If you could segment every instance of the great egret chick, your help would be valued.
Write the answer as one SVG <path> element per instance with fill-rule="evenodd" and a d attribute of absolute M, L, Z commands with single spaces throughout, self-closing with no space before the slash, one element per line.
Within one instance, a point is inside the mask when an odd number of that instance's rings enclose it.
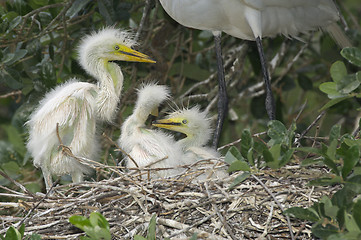
<path fill-rule="evenodd" d="M 169 91 L 166 86 L 153 84 L 149 84 L 143 86 L 138 92 L 138 98 L 134 109 L 132 115 L 128 117 L 122 126 L 121 131 L 121 135 L 119 139 L 119 145 L 136 163 L 127 157 L 126 162 L 126 166 L 129 168 L 134 168 L 138 167 L 141 169 L 145 167 L 152 168 L 174 168 L 167 170 L 151 171 L 151 178 L 161 178 L 173 176 L 181 172 L 177 166 L 182 165 L 183 153 L 181 148 L 170 135 L 156 129 L 148 129 L 145 124 L 148 117 L 153 112 L 157 110 L 160 104 L 169 98 Z"/>
<path fill-rule="evenodd" d="M 207 159 L 212 160 L 220 158 L 220 154 L 215 150 L 206 146 L 210 139 L 211 139 L 212 133 L 210 118 L 208 118 L 207 113 L 200 111 L 199 106 L 188 109 L 184 109 L 176 111 L 168 115 L 167 118 L 153 121 L 152 125 L 158 127 L 182 133 L 186 135 L 186 137 L 176 142 L 181 146 L 185 154 L 184 160 L 187 164 L 191 164 L 199 160 Z M 227 177 L 226 170 L 215 170 L 211 168 L 213 164 L 206 164 L 210 167 L 205 177 L 207 178 L 214 173 L 219 178 Z M 204 179 L 203 177 L 197 179 Z"/>
<path fill-rule="evenodd" d="M 27 147 L 34 160 L 34 165 L 41 168 L 43 173 L 47 191 L 52 186 L 52 175 L 60 175 L 71 174 L 73 182 L 82 182 L 84 174 L 89 173 L 90 169 L 73 158 L 65 154 L 59 146 L 59 140 L 72 151 L 73 155 L 90 159 L 95 159 L 98 148 L 96 137 L 96 124 L 97 120 L 106 121 L 112 121 L 113 117 L 117 111 L 117 107 L 123 84 L 123 75 L 119 66 L 111 61 L 127 61 L 155 63 L 148 56 L 132 49 L 136 44 L 129 33 L 112 28 L 104 28 L 104 29 L 89 35 L 83 38 L 78 49 L 78 60 L 83 69 L 97 80 L 97 84 L 86 83 L 73 79 L 49 92 L 40 103 L 36 110 L 31 114 L 30 119 L 26 124 L 29 130 L 29 138 Z M 58 124 L 58 134 L 56 130 Z"/>

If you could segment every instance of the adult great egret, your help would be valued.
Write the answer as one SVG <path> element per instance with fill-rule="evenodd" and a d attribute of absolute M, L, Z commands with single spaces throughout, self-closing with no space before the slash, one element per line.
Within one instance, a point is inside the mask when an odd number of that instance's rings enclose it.
<path fill-rule="evenodd" d="M 188 164 L 192 164 L 200 160 L 207 160 L 211 161 L 220 158 L 220 154 L 215 150 L 206 146 L 212 136 L 212 132 L 210 118 L 207 117 L 207 113 L 200 111 L 199 106 L 194 106 L 196 107 L 176 111 L 168 115 L 167 118 L 153 121 L 152 125 L 158 127 L 182 133 L 186 135 L 186 137 L 176 142 L 181 146 L 185 154 L 184 161 Z M 214 175 L 219 178 L 224 178 L 228 176 L 225 169 L 218 170 L 212 169 L 213 161 L 212 164 L 207 163 L 207 169 L 206 174 L 202 174 L 198 179 L 205 179 Z"/>
<path fill-rule="evenodd" d="M 90 169 L 65 153 L 59 147 L 60 143 L 69 147 L 75 156 L 91 159 L 96 155 L 98 148 L 96 137 L 96 120 L 111 121 L 116 111 L 123 84 L 123 75 L 119 66 L 113 60 L 155 63 L 146 55 L 131 49 L 136 43 L 129 33 L 112 28 L 106 28 L 83 38 L 78 49 L 78 61 L 84 70 L 98 81 L 97 85 L 83 82 L 73 79 L 49 92 L 40 103 L 36 110 L 31 114 L 30 119 L 26 124 L 29 130 L 29 138 L 27 147 L 33 158 L 35 167 L 41 167 L 47 190 L 52 186 L 52 175 L 58 175 L 71 174 L 73 182 L 79 182 L 83 180 L 83 174 L 88 173 Z"/>
<path fill-rule="evenodd" d="M 217 125 L 213 142 L 213 146 L 216 147 L 218 143 L 228 104 L 221 52 L 221 31 L 238 38 L 248 40 L 256 41 L 260 57 L 265 85 L 266 91 L 266 109 L 270 120 L 275 119 L 275 105 L 265 59 L 262 43 L 261 41 L 263 37 L 273 36 L 280 34 L 291 37 L 295 36 L 299 33 L 302 33 L 322 27 L 327 29 L 341 46 L 350 45 L 340 29 L 334 23 L 339 20 L 338 10 L 332 0 L 160 0 L 161 4 L 167 13 L 176 21 L 185 26 L 197 29 L 212 31 L 215 41 L 215 46 L 217 57 L 218 78 L 219 86 L 218 115 Z"/>
<path fill-rule="evenodd" d="M 138 91 L 138 98 L 132 115 L 128 117 L 122 125 L 120 137 L 118 141 L 120 146 L 130 157 L 126 157 L 126 166 L 129 168 L 139 167 L 140 169 L 144 167 L 157 168 L 171 168 L 166 170 L 152 171 L 151 174 L 151 178 L 161 178 L 173 176 L 180 172 L 179 168 L 175 168 L 179 165 L 182 165 L 183 153 L 181 147 L 177 145 L 173 137 L 163 132 L 156 129 L 148 129 L 145 124 L 148 116 L 156 111 L 161 103 L 169 98 L 169 90 L 165 85 L 147 84 Z"/>

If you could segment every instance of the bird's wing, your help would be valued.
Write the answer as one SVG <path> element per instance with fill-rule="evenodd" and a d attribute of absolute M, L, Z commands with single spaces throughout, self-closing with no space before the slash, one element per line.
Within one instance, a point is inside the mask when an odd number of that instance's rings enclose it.
<path fill-rule="evenodd" d="M 31 117 L 27 124 L 29 128 L 29 136 L 28 147 L 32 154 L 40 157 L 53 149 L 59 145 L 58 133 L 61 139 L 63 144 L 71 147 L 73 151 L 82 155 L 87 145 L 90 150 L 89 145 L 94 143 L 95 127 L 96 118 L 94 114 L 95 110 L 95 101 L 96 89 L 94 85 L 87 83 L 73 82 L 69 82 L 59 86 L 49 93 L 45 97 Z M 57 133 L 57 123 L 59 131 Z"/>
<path fill-rule="evenodd" d="M 229 4 L 224 5 L 227 14 L 229 18 L 230 25 L 229 29 L 223 30 L 229 34 L 239 38 L 248 39 L 259 37 L 273 36 L 279 34 L 283 34 L 287 36 L 295 36 L 299 33 L 317 29 L 321 27 L 326 27 L 339 19 L 338 13 L 337 9 L 332 0 L 229 0 Z"/>

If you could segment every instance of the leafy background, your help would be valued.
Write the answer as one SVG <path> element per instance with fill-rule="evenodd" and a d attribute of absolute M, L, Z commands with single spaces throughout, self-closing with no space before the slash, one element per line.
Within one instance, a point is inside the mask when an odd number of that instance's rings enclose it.
<path fill-rule="evenodd" d="M 55 86 L 73 77 L 77 77 L 82 81 L 94 81 L 77 64 L 76 47 L 83 35 L 109 25 L 125 29 L 131 29 L 139 40 L 138 50 L 151 56 L 158 62 L 154 64 L 121 63 L 125 78 L 125 85 L 121 99 L 118 117 L 114 124 L 104 125 L 102 129 L 110 138 L 116 140 L 119 135 L 119 128 L 126 117 L 131 113 L 135 99 L 135 90 L 142 82 L 153 81 L 168 85 L 172 88 L 173 99 L 178 106 L 191 106 L 198 104 L 209 111 L 215 120 L 217 94 L 215 54 L 213 47 L 213 37 L 209 32 L 189 29 L 181 26 L 171 19 L 163 10 L 158 1 L 118 0 L 72 0 L 68 1 L 48 0 L 12 1 L 0 1 L 0 59 L 0 169 L 5 172 L 12 178 L 22 183 L 32 192 L 43 191 L 44 187 L 41 172 L 33 167 L 31 159 L 25 147 L 27 133 L 24 124 L 45 93 Z M 281 36 L 263 41 L 270 68 L 273 89 L 277 105 L 277 117 L 286 127 L 272 126 L 279 130 L 285 131 L 290 127 L 297 133 L 302 133 L 320 114 L 323 107 L 326 111 L 318 123 L 306 135 L 328 140 L 335 123 L 340 125 L 338 137 L 345 133 L 353 134 L 359 126 L 361 100 L 354 95 L 324 107 L 335 95 L 337 78 L 331 78 L 330 68 L 334 70 L 334 75 L 342 72 L 341 81 L 346 74 L 357 73 L 361 69 L 343 58 L 338 47 L 329 36 L 320 31 L 300 36 L 304 41 L 292 40 Z M 266 132 L 271 126 L 267 126 L 268 119 L 264 107 L 264 94 L 257 49 L 254 43 L 233 38 L 224 34 L 222 40 L 226 77 L 230 102 L 230 108 L 221 139 L 220 146 L 231 143 L 250 134 Z M 358 0 L 337 1 L 345 20 L 347 34 L 357 48 L 361 48 L 360 35 L 361 31 L 360 24 L 361 5 Z M 102 145 L 104 150 L 100 161 L 109 164 L 114 164 L 118 156 L 110 142 L 103 140 Z M 305 147 L 313 146 L 315 138 L 303 138 L 299 144 Z M 351 91 L 336 94 L 360 93 L 360 87 L 353 85 Z M 1 186 L 11 187 L 12 183 L 0 176 Z M 280 167 L 284 164 L 268 163 L 268 167 Z M 164 106 L 164 111 L 169 110 L 176 105 Z M 294 137 L 291 133 L 288 144 L 292 144 Z M 267 141 L 273 138 L 260 134 Z M 65 182 L 70 180 L 65 177 L 61 180 Z M 291 158 L 297 164 L 298 158 Z M 221 151 L 226 154 L 227 147 Z M 234 144 L 238 149 L 242 145 Z M 242 131 L 248 129 L 249 133 Z"/>

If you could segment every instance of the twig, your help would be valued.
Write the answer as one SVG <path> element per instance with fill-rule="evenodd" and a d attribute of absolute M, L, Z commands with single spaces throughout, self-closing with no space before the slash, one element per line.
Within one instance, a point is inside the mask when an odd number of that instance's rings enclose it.
<path fill-rule="evenodd" d="M 314 127 L 319 120 L 325 115 L 326 111 L 324 111 L 326 110 L 322 111 L 310 125 L 303 131 L 299 137 L 295 139 L 294 144 L 297 145 L 304 136 L 310 131 L 312 127 Z"/>
<path fill-rule="evenodd" d="M 114 142 L 111 138 L 104 133 L 103 132 L 103 137 L 116 147 L 116 148 L 129 158 L 135 165 L 138 169 L 139 167 L 139 166 L 133 158 L 119 146 L 118 145 L 118 144 Z"/>
<path fill-rule="evenodd" d="M 34 193 L 32 193 L 22 185 L 8 176 L 6 173 L 0 170 L 0 175 L 2 175 L 2 176 L 10 181 L 17 186 L 22 190 L 35 199 L 37 197 L 32 194 Z"/>
<path fill-rule="evenodd" d="M 277 199 L 274 195 L 264 183 L 257 177 L 253 174 L 251 174 L 252 177 L 261 184 L 264 189 L 270 194 L 278 206 L 281 210 L 282 211 L 284 211 L 284 209 L 280 202 Z M 290 219 L 288 215 L 285 215 L 286 217 L 289 230 L 290 234 L 292 240 L 294 240 L 294 236 L 293 234 L 292 227 Z"/>
<path fill-rule="evenodd" d="M 216 204 L 212 201 L 212 206 L 215 210 L 220 220 L 228 233 L 233 240 L 237 240 L 239 238 L 236 238 L 232 230 L 229 226 L 227 222 L 224 218 L 222 214 L 220 213 L 218 208 Z M 212 199 L 209 191 L 208 184 L 209 183 L 205 182 L 204 185 L 206 189 L 206 193 L 207 193 L 209 199 Z"/>
<path fill-rule="evenodd" d="M 33 207 L 21 221 L 16 224 L 16 228 L 17 227 L 23 224 L 32 213 L 35 209 L 37 209 L 40 204 L 47 198 L 50 193 L 51 195 L 52 189 L 53 189 L 55 185 L 57 185 L 60 180 L 58 179 L 59 180 L 55 181 L 49 190 L 41 200 Z M 31 219 L 30 217 L 29 221 Z"/>
<path fill-rule="evenodd" d="M 18 91 L 14 91 L 3 95 L 0 95 L 0 99 L 1 99 L 17 95 L 21 95 L 22 93 L 22 91 L 20 90 L 16 90 Z"/>

